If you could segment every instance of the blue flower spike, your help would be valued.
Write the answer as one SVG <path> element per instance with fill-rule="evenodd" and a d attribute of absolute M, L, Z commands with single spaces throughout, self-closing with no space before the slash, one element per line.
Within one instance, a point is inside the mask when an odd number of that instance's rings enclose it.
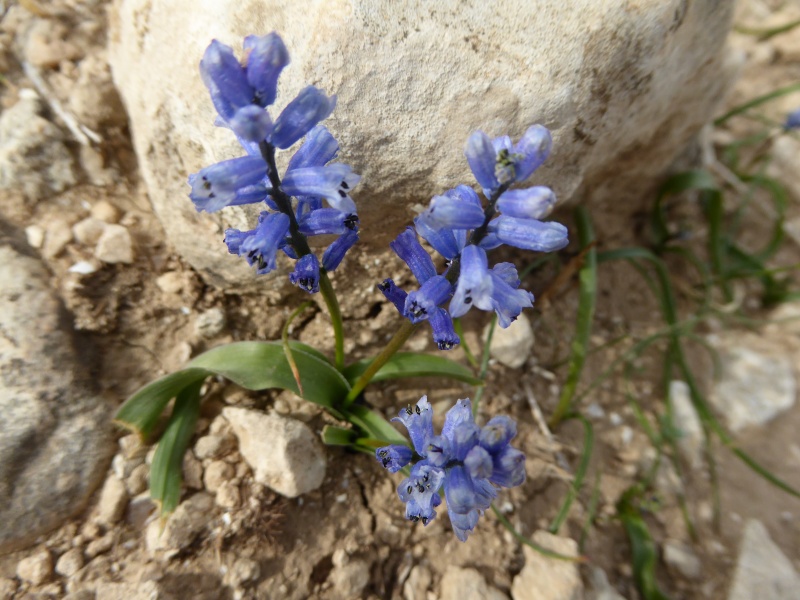
<path fill-rule="evenodd" d="M 249 36 L 244 39 L 242 61 L 237 58 L 232 48 L 214 39 L 200 62 L 200 74 L 218 114 L 216 124 L 233 131 L 247 155 L 218 163 L 189 176 L 190 197 L 198 211 L 215 212 L 231 206 L 265 203 L 256 228 L 249 231 L 230 229 L 225 232 L 225 242 L 230 253 L 244 257 L 250 265 L 255 265 L 257 274 L 265 274 L 277 268 L 277 250 L 298 261 L 290 277 L 292 283 L 311 293 L 319 292 L 319 275 L 336 270 L 346 253 L 358 240 L 359 217 L 350 194 L 361 178 L 345 164 L 329 164 L 338 154 L 339 144 L 320 122 L 330 115 L 336 104 L 336 96 L 328 96 L 314 86 L 305 87 L 273 121 L 269 109 L 276 100 L 278 79 L 290 60 L 288 50 L 279 35 L 274 32 L 263 36 Z M 277 149 L 286 149 L 303 138 L 304 142 L 290 160 L 282 179 L 276 170 L 275 153 Z M 319 235 L 338 235 L 335 241 L 324 251 L 321 262 L 311 251 L 307 238 Z"/>
<path fill-rule="evenodd" d="M 433 435 L 432 408 L 424 395 L 415 406 L 403 410 L 398 418 L 408 429 L 416 455 L 408 447 L 396 445 L 379 448 L 376 452 L 376 459 L 392 474 L 415 461 L 409 475 L 398 487 L 398 495 L 406 505 L 406 518 L 427 526 L 434 518 L 443 493 L 454 533 L 460 541 L 465 542 L 483 514 L 497 495 L 497 488 L 519 486 L 525 481 L 525 454 L 509 445 L 516 433 L 516 423 L 506 416 L 493 417 L 482 429 L 475 424 L 469 399 L 460 400 L 446 413 L 444 426 L 440 435 Z"/>
<path fill-rule="evenodd" d="M 404 317 L 414 323 L 429 320 L 434 330 L 434 339 L 440 349 L 450 349 L 459 343 L 458 337 L 447 329 L 454 318 L 461 317 L 473 307 L 496 313 L 500 327 L 507 328 L 524 309 L 533 305 L 533 294 L 521 288 L 514 265 L 505 262 L 490 268 L 486 252 L 504 245 L 542 252 L 556 251 L 568 245 L 568 230 L 560 223 L 542 221 L 549 215 L 556 203 L 555 193 L 545 185 L 519 189 L 509 189 L 510 185 L 525 181 L 547 158 L 552 148 L 552 138 L 547 128 L 541 125 L 532 125 L 515 145 L 508 135 L 492 139 L 478 130 L 468 137 L 465 154 L 470 167 L 489 202 L 484 207 L 477 193 L 470 186 L 460 185 L 432 198 L 428 208 L 415 218 L 414 225 L 399 235 L 389 246 L 408 266 L 421 285 L 420 289 L 407 294 L 388 279 L 378 287 Z M 417 234 L 445 259 L 445 273 L 438 275 L 435 263 L 416 238 Z M 428 282 L 436 277 L 444 277 L 451 286 L 449 290 L 443 285 Z"/>

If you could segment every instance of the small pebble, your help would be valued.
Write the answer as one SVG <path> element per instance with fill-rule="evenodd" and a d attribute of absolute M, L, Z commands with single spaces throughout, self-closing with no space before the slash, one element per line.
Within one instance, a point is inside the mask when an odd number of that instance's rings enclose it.
<path fill-rule="evenodd" d="M 97 259 L 110 264 L 124 263 L 129 264 L 133 263 L 134 258 L 132 241 L 129 232 L 124 226 L 112 224 L 106 226 L 102 234 L 98 240 L 94 252 Z"/>
<path fill-rule="evenodd" d="M 32 248 L 41 249 L 44 243 L 45 233 L 44 229 L 37 225 L 32 225 L 25 228 L 26 239 L 28 243 Z"/>
<path fill-rule="evenodd" d="M 105 200 L 101 200 L 92 206 L 90 213 L 92 217 L 110 224 L 115 224 L 119 222 L 121 215 L 121 213 L 119 209 L 109 202 Z"/>
<path fill-rule="evenodd" d="M 71 577 L 83 567 L 84 563 L 84 559 L 82 551 L 78 548 L 74 548 L 64 553 L 57 561 L 55 567 L 55 572 L 65 577 Z"/>
<path fill-rule="evenodd" d="M 42 584 L 48 580 L 52 574 L 53 568 L 52 558 L 49 551 L 45 549 L 40 551 L 33 555 L 23 559 L 18 563 L 16 571 L 18 577 L 22 580 L 37 586 Z"/>
<path fill-rule="evenodd" d="M 93 217 L 88 217 L 73 225 L 72 232 L 75 239 L 80 243 L 87 246 L 92 246 L 97 243 L 104 231 L 106 223 Z"/>

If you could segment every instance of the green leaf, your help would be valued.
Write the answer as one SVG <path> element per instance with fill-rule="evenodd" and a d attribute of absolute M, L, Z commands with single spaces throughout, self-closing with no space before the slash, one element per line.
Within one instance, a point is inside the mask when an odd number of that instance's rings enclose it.
<path fill-rule="evenodd" d="M 579 382 L 585 361 L 590 340 L 591 329 L 593 324 L 596 304 L 597 272 L 597 260 L 596 251 L 593 246 L 594 235 L 590 217 L 585 208 L 579 207 L 576 212 L 579 235 L 582 248 L 589 248 L 586 254 L 584 263 L 579 272 L 579 302 L 575 336 L 571 345 L 570 359 L 567 378 L 562 388 L 558 403 L 555 410 L 550 419 L 550 427 L 554 428 L 566 414 L 570 412 L 575 393 Z"/>
<path fill-rule="evenodd" d="M 584 426 L 584 438 L 582 454 L 571 486 L 570 487 L 560 510 L 553 522 L 549 530 L 552 533 L 557 533 L 563 524 L 567 517 L 572 503 L 577 496 L 580 490 L 588 468 L 593 449 L 594 438 L 592 425 L 585 417 L 579 414 L 574 413 L 565 417 L 565 419 L 578 418 Z"/>
<path fill-rule="evenodd" d="M 348 409 L 348 419 L 355 425 L 360 428 L 371 437 L 377 440 L 386 442 L 390 444 L 396 444 L 409 445 L 408 440 L 393 427 L 387 420 L 377 413 L 361 405 L 351 405 Z"/>
<path fill-rule="evenodd" d="M 670 236 L 666 222 L 664 207 L 665 200 L 671 196 L 677 195 L 687 191 L 706 191 L 719 193 L 718 185 L 711 174 L 704 170 L 691 170 L 674 175 L 661 186 L 651 216 L 651 226 L 655 247 L 661 247 L 669 240 Z"/>
<path fill-rule="evenodd" d="M 357 438 L 357 434 L 354 430 L 330 425 L 325 425 L 322 431 L 321 436 L 322 441 L 327 445 L 342 446 L 350 446 L 354 444 Z"/>
<path fill-rule="evenodd" d="M 180 499 L 183 457 L 193 434 L 199 413 L 201 381 L 196 381 L 188 386 L 178 394 L 168 425 L 157 446 L 151 467 L 150 480 L 150 495 L 158 503 L 162 517 L 174 511 Z"/>
<path fill-rule="evenodd" d="M 299 394 L 299 390 L 280 342 L 239 342 L 214 348 L 192 360 L 186 368 L 166 376 L 143 387 L 126 401 L 116 415 L 115 422 L 137 433 L 144 439 L 149 437 L 170 400 L 191 384 L 200 381 L 211 375 L 223 376 L 249 390 L 262 390 L 272 388 L 287 389 Z M 320 353 L 301 343 L 289 342 L 303 385 L 303 398 L 326 408 L 335 415 L 339 415 L 336 408 L 350 389 L 349 383 Z"/>
<path fill-rule="evenodd" d="M 114 422 L 119 425 L 139 435 L 142 440 L 149 438 L 158 422 L 169 401 L 191 384 L 204 379 L 210 374 L 206 369 L 188 368 L 168 375 L 146 385 L 139 390 L 122 405 L 115 416 Z"/>
<path fill-rule="evenodd" d="M 483 385 L 483 381 L 475 377 L 469 369 L 461 364 L 445 357 L 420 353 L 397 353 L 379 369 L 372 381 L 380 381 L 394 379 L 417 377 L 446 377 L 467 383 L 471 385 Z M 343 374 L 351 384 L 356 381 L 369 365 L 373 359 L 366 359 L 350 365 L 344 369 Z"/>
<path fill-rule="evenodd" d="M 280 342 L 239 342 L 215 348 L 197 357 L 189 363 L 188 368 L 204 368 L 211 374 L 220 375 L 247 389 L 258 390 L 273 388 L 287 389 L 299 394 L 299 390 Z M 333 410 L 346 395 L 350 388 L 346 379 L 326 360 L 319 358 L 318 353 L 310 353 L 305 350 L 304 345 L 294 342 L 289 343 L 301 377 L 304 399 Z"/>
<path fill-rule="evenodd" d="M 795 83 L 775 90 L 739 105 L 715 120 L 713 125 L 719 126 L 732 117 L 750 110 L 750 109 L 777 98 L 800 90 L 800 83 Z"/>
<path fill-rule="evenodd" d="M 639 509 L 632 505 L 631 498 L 638 491 L 633 487 L 624 494 L 618 505 L 618 513 L 628 536 L 632 548 L 634 577 L 637 587 L 645 600 L 670 600 L 660 589 L 655 578 L 655 569 L 658 558 L 656 547 L 642 518 Z"/>

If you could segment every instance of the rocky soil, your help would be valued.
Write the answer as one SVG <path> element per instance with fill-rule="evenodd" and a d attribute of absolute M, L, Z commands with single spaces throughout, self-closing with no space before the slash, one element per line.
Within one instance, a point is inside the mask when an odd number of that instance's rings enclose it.
<path fill-rule="evenodd" d="M 713 445 L 722 508 L 717 524 L 702 430 L 683 381 L 671 381 L 665 395 L 658 354 L 643 354 L 631 379 L 616 371 L 582 400 L 579 408 L 594 424 L 595 446 L 586 483 L 558 535 L 546 532 L 570 487 L 582 449 L 583 430 L 573 421 L 550 433 L 542 416 L 552 412 L 564 380 L 578 297 L 574 281 L 495 339 L 480 419 L 508 413 L 520 423 L 517 445 L 527 453 L 527 483 L 500 496 L 496 505 L 522 534 L 557 552 L 587 556 L 584 564 L 552 561 L 518 542 L 488 513 L 466 545 L 455 540 L 445 517 L 424 528 L 405 521 L 395 488 L 400 478 L 387 475 L 373 458 L 321 445 L 317 434 L 332 418 L 287 392 L 249 393 L 222 381 L 210 381 L 192 445 L 184 460 L 184 501 L 164 524 L 146 490 L 153 450 L 110 424 L 114 410 L 136 389 L 207 349 L 229 341 L 276 339 L 290 311 L 308 296 L 274 281 L 221 291 L 179 257 L 152 208 L 139 171 L 126 113 L 108 66 L 109 3 L 94 0 L 28 0 L 0 4 L 0 502 L 0 599 L 64 598 L 75 600 L 216 598 L 589 599 L 638 599 L 627 540 L 614 508 L 624 491 L 652 467 L 655 454 L 628 399 L 634 396 L 654 423 L 668 401 L 681 434 L 682 477 L 662 464 L 646 520 L 657 544 L 659 583 L 674 599 L 793 599 L 800 584 L 800 503 L 762 480 L 718 444 Z M 719 350 L 719 365 L 700 347 L 690 356 L 719 415 L 744 448 L 794 487 L 800 487 L 800 407 L 796 401 L 800 361 L 800 307 L 794 303 L 767 312 L 743 289 L 742 301 L 750 320 L 740 328 L 709 324 L 703 340 Z M 583 384 L 595 380 L 635 342 L 663 328 L 657 303 L 634 269 L 616 262 L 601 269 L 597 312 Z M 400 283 L 409 277 L 390 252 L 355 249 L 333 279 L 343 305 L 350 357 L 373 354 L 391 335 L 400 320 L 373 285 L 389 275 Z M 741 61 L 741 77 L 727 102 L 728 107 L 800 79 L 800 28 L 764 41 L 733 33 L 731 61 Z M 791 191 L 787 241 L 777 260 L 785 266 L 800 263 L 800 139 L 787 137 L 776 142 L 771 170 Z M 439 415 L 473 388 L 429 379 L 370 387 L 366 399 L 389 416 L 426 392 Z M 642 244 L 651 197 L 643 197 L 640 209 L 620 211 L 606 201 L 590 207 L 601 249 Z M 800 18 L 797 4 L 752 0 L 739 6 L 736 22 L 766 26 Z M 293 326 L 293 337 L 332 353 L 324 305 L 315 305 Z M 706 149 L 747 134 L 752 123 L 733 121 L 724 129 L 705 133 Z M 477 350 L 487 319 L 472 312 L 464 323 L 467 342 Z M 539 297 L 558 269 L 551 263 L 524 282 Z M 764 109 L 775 120 L 800 105 L 797 92 Z M 434 351 L 426 331 L 408 342 L 413 351 Z M 679 500 L 684 500 L 698 531 L 694 538 L 688 532 Z M 680 164 L 696 164 L 698 143 L 687 150 Z M 531 257 L 510 251 L 505 258 L 524 267 Z M 574 244 L 558 257 L 563 266 L 575 255 Z"/>

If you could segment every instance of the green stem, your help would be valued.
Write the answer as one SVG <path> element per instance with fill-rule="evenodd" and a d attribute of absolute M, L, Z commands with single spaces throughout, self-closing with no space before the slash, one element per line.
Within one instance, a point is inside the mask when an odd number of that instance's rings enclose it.
<path fill-rule="evenodd" d="M 346 397 L 343 404 L 345 408 L 352 404 L 369 383 L 375 375 L 404 344 L 417 329 L 418 324 L 412 324 L 409 320 L 404 320 L 402 325 L 389 342 L 370 364 L 364 372 L 357 380 Z"/>
<path fill-rule="evenodd" d="M 340 372 L 344 367 L 344 338 L 342 316 L 340 306 L 330 280 L 325 270 L 321 268 L 319 282 L 320 292 L 323 297 L 329 313 L 334 331 L 335 341 L 335 366 Z"/>

